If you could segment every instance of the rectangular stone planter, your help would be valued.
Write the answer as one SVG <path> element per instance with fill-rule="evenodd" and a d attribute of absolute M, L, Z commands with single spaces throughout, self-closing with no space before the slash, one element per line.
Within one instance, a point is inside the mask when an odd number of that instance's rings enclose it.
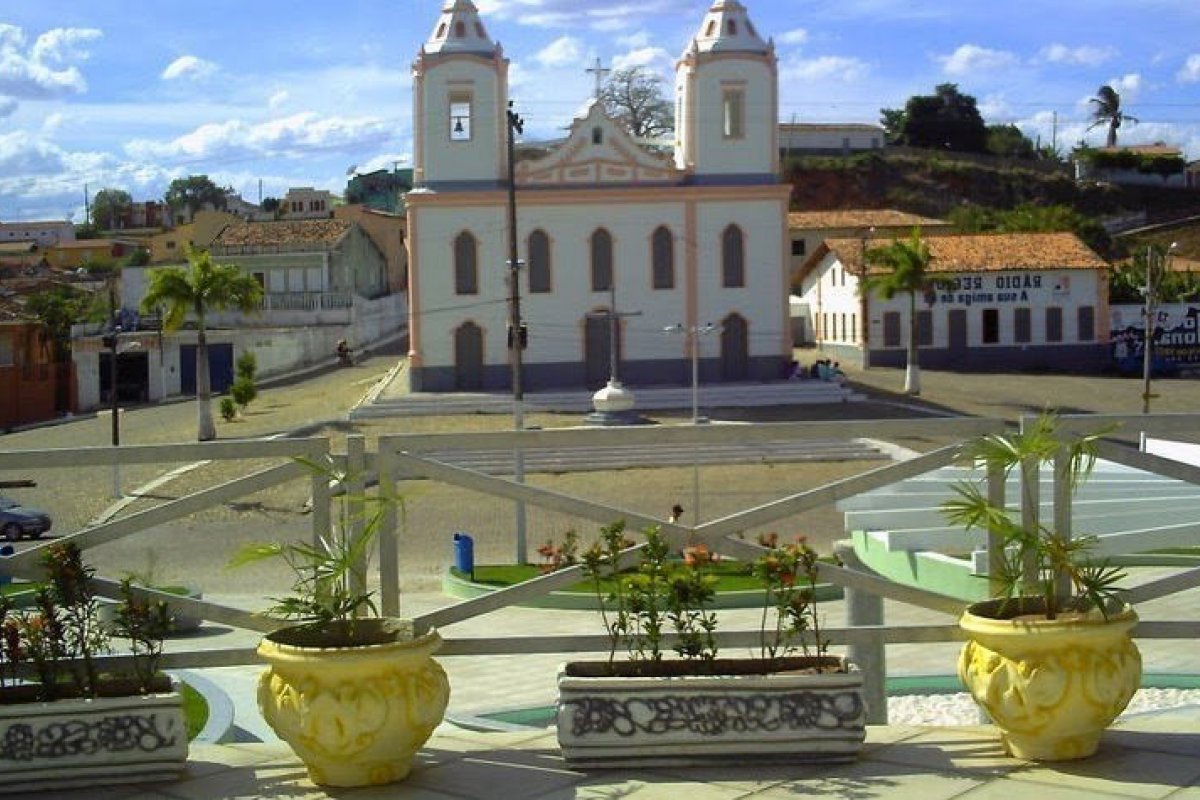
<path fill-rule="evenodd" d="M 173 780 L 185 769 L 188 747 L 182 695 L 176 691 L 155 694 L 0 705 L 0 793 L 36 792 L 50 789 Z"/>
<path fill-rule="evenodd" d="M 667 661 L 661 663 L 676 674 L 645 676 L 609 676 L 604 662 L 570 662 L 561 667 L 558 679 L 557 734 L 564 759 L 570 767 L 614 767 L 772 763 L 842 762 L 856 759 L 865 737 L 866 712 L 862 675 L 854 665 L 840 658 L 826 657 L 819 663 L 824 667 L 835 666 L 842 671 L 815 671 L 816 658 L 776 659 L 765 673 L 760 659 L 718 659 L 711 674 L 684 673 L 697 662 Z"/>

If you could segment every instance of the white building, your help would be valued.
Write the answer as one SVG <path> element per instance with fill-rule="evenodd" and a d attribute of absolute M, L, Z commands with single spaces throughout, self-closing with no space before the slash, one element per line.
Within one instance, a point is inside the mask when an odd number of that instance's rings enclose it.
<path fill-rule="evenodd" d="M 848 155 L 852 153 L 883 149 L 885 145 L 885 130 L 878 125 L 859 123 L 784 123 L 779 125 L 779 146 L 788 155 Z"/>
<path fill-rule="evenodd" d="M 662 329 L 675 324 L 692 333 L 712 322 L 720 333 L 697 337 L 704 381 L 774 379 L 790 360 L 787 299 L 786 213 L 790 187 L 778 183 L 777 72 L 774 45 L 759 35 L 740 2 L 714 2 L 677 64 L 676 140 L 673 160 L 644 150 L 594 102 L 572 126 L 566 140 L 542 158 L 516 164 L 517 229 L 522 315 L 529 331 L 523 379 L 527 388 L 601 385 L 609 378 L 610 316 L 614 304 L 620 319 L 617 347 L 620 380 L 631 385 L 690 381 L 690 336 L 669 336 Z M 414 190 L 407 195 L 410 269 L 410 379 L 414 390 L 435 391 L 510 386 L 506 117 L 508 62 L 468 0 L 447 0 L 433 31 L 414 63 Z"/>
<path fill-rule="evenodd" d="M 55 221 L 13 222 L 8 223 L 0 222 L 0 242 L 34 242 L 43 248 L 64 243 L 74 242 L 75 238 L 75 226 L 68 220 Z"/>
<path fill-rule="evenodd" d="M 1052 368 L 1058 370 L 1098 371 L 1107 365 L 1109 331 L 1106 263 L 1071 233 L 1027 233 L 1017 234 L 925 235 L 933 259 L 929 272 L 947 285 L 917 298 L 919 359 L 922 366 L 973 371 Z M 900 293 L 888 301 L 876 294 L 864 295 L 859 288 L 864 271 L 863 249 L 886 245 L 891 239 L 828 239 L 807 259 L 799 275 L 801 300 L 811 309 L 818 347 L 835 357 L 869 366 L 904 366 L 909 318 L 909 295 Z"/>

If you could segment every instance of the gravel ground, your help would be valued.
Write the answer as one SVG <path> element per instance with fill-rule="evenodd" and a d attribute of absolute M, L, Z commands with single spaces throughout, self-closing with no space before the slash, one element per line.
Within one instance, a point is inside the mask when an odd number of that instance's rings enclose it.
<path fill-rule="evenodd" d="M 888 720 L 891 725 L 977 725 L 981 720 L 979 707 L 967 692 L 947 694 L 890 696 L 888 700 Z M 1121 716 L 1126 717 L 1160 709 L 1187 706 L 1200 706 L 1200 690 L 1145 688 L 1138 691 Z"/>

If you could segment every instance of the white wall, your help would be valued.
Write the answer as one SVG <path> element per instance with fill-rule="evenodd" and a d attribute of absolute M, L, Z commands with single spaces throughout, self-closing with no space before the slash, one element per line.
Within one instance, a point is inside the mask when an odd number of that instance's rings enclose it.
<path fill-rule="evenodd" d="M 772 67 L 764 57 L 747 56 L 743 59 L 701 56 L 693 77 L 684 83 L 683 98 L 684 125 L 692 125 L 691 137 L 685 136 L 677 165 L 685 169 L 691 161 L 697 174 L 727 175 L 746 174 L 774 174 L 777 163 L 775 81 Z M 724 138 L 724 95 L 726 87 L 744 91 L 744 135 L 740 138 Z"/>
<path fill-rule="evenodd" d="M 415 163 L 417 182 L 432 182 L 498 180 L 502 177 L 501 146 L 505 142 L 506 124 L 505 110 L 501 104 L 501 77 L 494 62 L 475 56 L 462 55 L 443 60 L 435 57 L 426 58 L 427 70 L 414 87 L 414 125 L 423 125 Z M 462 92 L 471 95 L 471 138 L 466 141 L 453 141 L 450 137 L 450 96 Z"/>

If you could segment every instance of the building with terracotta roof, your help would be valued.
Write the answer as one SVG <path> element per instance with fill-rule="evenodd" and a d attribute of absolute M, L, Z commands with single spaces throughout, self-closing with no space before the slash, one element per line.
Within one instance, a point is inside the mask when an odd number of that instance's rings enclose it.
<path fill-rule="evenodd" d="M 944 234 L 925 237 L 932 257 L 930 272 L 946 284 L 917 299 L 918 341 L 922 366 L 973 371 L 1041 368 L 1089 372 L 1103 367 L 1107 361 L 1108 320 L 1107 263 L 1071 233 L 1019 233 L 1011 234 Z M 831 355 L 868 366 L 904 366 L 910 301 L 905 294 L 887 300 L 876 294 L 861 294 L 859 287 L 866 270 L 878 273 L 883 268 L 865 265 L 864 250 L 889 244 L 889 237 L 827 239 L 803 264 L 798 274 L 799 297 L 811 316 L 817 347 Z"/>
<path fill-rule="evenodd" d="M 320 219 L 247 222 L 224 213 L 200 211 L 185 230 L 193 234 L 202 228 L 211 241 L 208 248 L 217 263 L 235 264 L 265 288 L 261 309 L 252 315 L 230 310 L 207 315 L 211 387 L 221 393 L 232 383 L 234 363 L 243 352 L 254 352 L 260 376 L 266 377 L 332 361 L 337 342 L 344 339 L 355 349 L 400 336 L 405 322 L 404 297 L 390 291 L 387 258 L 361 225 L 348 220 Z M 123 383 L 135 388 L 139 399 L 153 401 L 169 396 L 195 393 L 195 330 L 188 328 L 161 336 L 149 330 L 137 314 L 154 266 L 123 268 L 121 284 L 121 317 L 132 321 L 124 336 L 138 357 L 149 355 L 128 370 Z M 101 404 L 104 381 L 101 366 L 107 356 L 97 328 L 79 336 L 74 343 L 74 358 L 79 379 L 79 407 L 84 410 Z M 176 241 L 176 265 L 184 261 L 186 241 Z M 122 356 L 119 368 L 135 359 Z"/>

